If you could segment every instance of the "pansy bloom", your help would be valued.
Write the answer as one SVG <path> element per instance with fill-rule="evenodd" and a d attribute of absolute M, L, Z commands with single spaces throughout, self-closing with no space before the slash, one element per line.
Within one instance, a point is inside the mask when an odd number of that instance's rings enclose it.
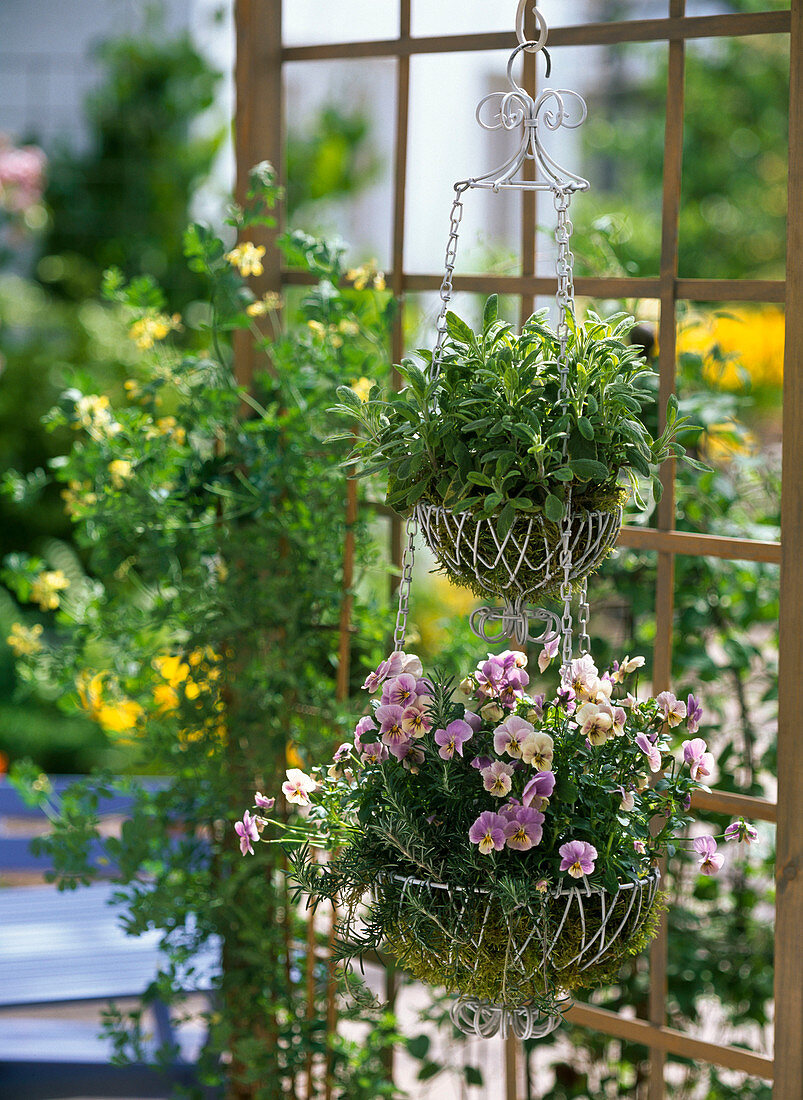
<path fill-rule="evenodd" d="M 539 843 L 542 837 L 542 824 L 544 820 L 544 814 L 530 807 L 523 806 L 517 810 L 513 816 L 509 816 L 505 829 L 505 842 L 507 847 L 520 851 L 527 851 Z"/>
<path fill-rule="evenodd" d="M 439 756 L 446 761 L 452 759 L 455 753 L 463 757 L 463 746 L 466 741 L 472 738 L 473 732 L 469 724 L 459 719 L 450 723 L 445 730 L 441 729 L 435 732 L 434 738 L 439 747 Z"/>
<path fill-rule="evenodd" d="M 706 743 L 701 737 L 683 741 L 682 745 L 685 761 L 689 766 L 691 778 L 699 782 L 712 774 L 714 766 L 714 758 L 712 753 L 708 752 Z"/>
<path fill-rule="evenodd" d="M 469 830 L 469 838 L 471 843 L 479 845 L 479 851 L 483 854 L 490 854 L 493 850 L 500 851 L 505 847 L 505 833 L 506 821 L 502 816 L 492 811 L 484 811 L 477 819 Z"/>
<path fill-rule="evenodd" d="M 597 849 L 590 843 L 583 841 L 573 840 L 562 845 L 558 850 L 561 857 L 560 870 L 569 873 L 572 877 L 580 878 L 593 872 L 598 854 Z"/>
<path fill-rule="evenodd" d="M 636 737 L 636 743 L 646 757 L 651 771 L 655 773 L 661 770 L 662 763 L 661 752 L 643 733 L 639 733 Z"/>
<path fill-rule="evenodd" d="M 259 833 L 256 819 L 251 816 L 250 812 L 247 809 L 244 813 L 242 821 L 237 821 L 234 826 L 236 832 L 240 839 L 240 844 L 242 855 L 255 853 L 251 842 L 259 840 Z"/>
<path fill-rule="evenodd" d="M 677 699 L 673 693 L 668 691 L 663 691 L 655 698 L 658 704 L 663 718 L 671 728 L 677 726 L 686 716 L 687 712 L 687 708 L 685 703 Z"/>
<path fill-rule="evenodd" d="M 694 849 L 701 858 L 699 869 L 702 874 L 709 875 L 715 875 L 720 869 L 725 859 L 717 850 L 717 843 L 711 835 L 693 838 L 692 845 Z"/>
<path fill-rule="evenodd" d="M 506 752 L 510 756 L 516 759 L 521 758 L 521 746 L 528 736 L 534 732 L 534 727 L 527 721 L 515 715 L 510 715 L 494 730 L 494 750 L 500 755 Z"/>
<path fill-rule="evenodd" d="M 527 764 L 540 771 L 547 771 L 552 770 L 552 766 L 554 743 L 551 736 L 542 732 L 532 732 L 521 745 L 521 759 Z"/>
<path fill-rule="evenodd" d="M 291 768 L 286 771 L 287 780 L 282 786 L 282 790 L 288 802 L 304 806 L 310 805 L 309 794 L 317 789 L 317 782 L 298 768 Z"/>
<path fill-rule="evenodd" d="M 748 846 L 758 839 L 758 833 L 755 827 L 741 818 L 731 823 L 725 830 L 724 835 L 725 841 L 737 841 Z"/>
<path fill-rule="evenodd" d="M 512 783 L 513 766 L 497 760 L 481 772 L 485 789 L 495 797 L 505 797 L 511 789 Z"/>

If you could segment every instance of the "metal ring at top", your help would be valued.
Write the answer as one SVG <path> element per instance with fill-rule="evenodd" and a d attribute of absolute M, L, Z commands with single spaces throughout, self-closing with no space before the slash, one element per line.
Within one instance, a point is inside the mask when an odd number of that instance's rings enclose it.
<path fill-rule="evenodd" d="M 525 33 L 525 20 L 527 7 L 531 0 L 519 0 L 516 16 L 516 35 L 521 45 L 529 52 L 537 52 L 545 46 L 548 35 L 548 28 L 545 20 L 535 4 L 531 7 L 536 19 L 539 33 L 537 41 L 529 41 Z"/>

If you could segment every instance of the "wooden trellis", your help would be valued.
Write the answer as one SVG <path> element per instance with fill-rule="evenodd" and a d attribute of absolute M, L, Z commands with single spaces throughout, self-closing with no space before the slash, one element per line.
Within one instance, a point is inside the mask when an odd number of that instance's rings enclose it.
<path fill-rule="evenodd" d="M 666 17 L 551 28 L 550 47 L 666 41 L 669 53 L 659 276 L 652 278 L 576 278 L 576 292 L 589 297 L 654 299 L 660 303 L 660 404 L 663 409 L 675 386 L 677 303 L 687 301 L 786 303 L 781 542 L 769 542 L 674 531 L 674 470 L 667 464 L 664 474 L 665 491 L 654 528 L 624 527 L 619 544 L 658 553 L 654 690 L 671 686 L 675 556 L 681 554 L 781 564 L 778 802 L 723 792 L 698 795 L 699 809 L 777 823 L 777 852 L 775 1057 L 697 1039 L 666 1026 L 667 942 L 665 932 L 655 941 L 650 958 L 649 1020 L 635 1020 L 589 1005 L 574 1005 L 568 1019 L 608 1035 L 642 1044 L 650 1049 L 650 1100 L 664 1098 L 664 1061 L 669 1053 L 773 1080 L 777 1100 L 799 1100 L 803 1076 L 803 846 L 799 810 L 803 796 L 803 763 L 799 730 L 803 706 L 803 209 L 803 0 L 791 0 L 791 10 L 692 17 L 685 14 L 685 0 L 669 0 Z M 685 51 L 689 40 L 781 33 L 790 38 L 789 192 L 786 280 L 679 278 L 678 238 L 683 135 Z M 439 289 L 441 273 L 408 271 L 404 251 L 411 56 L 512 48 L 517 44 L 512 32 L 411 38 L 411 0 L 398 0 L 399 36 L 388 40 L 285 47 L 281 40 L 282 0 L 237 0 L 237 167 L 241 185 L 251 165 L 265 158 L 282 165 L 283 65 L 287 62 L 385 57 L 395 59 L 397 87 L 393 175 L 392 266 L 388 281 L 395 294 Z M 455 290 L 519 295 L 524 318 L 530 313 L 536 295 L 554 295 L 554 279 L 535 276 L 535 210 L 532 194 L 522 196 L 521 274 L 514 276 L 457 276 Z M 297 273 L 281 271 L 276 262 L 266 273 L 268 290 L 305 280 Z M 404 352 L 401 314 L 394 329 L 393 355 L 396 362 Z M 248 349 L 241 348 L 240 367 L 243 379 L 249 376 Z M 528 58 L 524 80 L 535 81 L 534 58 Z M 395 524 L 393 541 L 396 558 L 400 557 L 400 530 Z M 516 1095 L 511 1079 L 507 1095 Z"/>

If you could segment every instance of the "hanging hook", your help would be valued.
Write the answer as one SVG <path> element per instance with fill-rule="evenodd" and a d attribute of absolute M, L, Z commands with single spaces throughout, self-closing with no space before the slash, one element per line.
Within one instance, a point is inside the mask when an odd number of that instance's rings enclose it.
<path fill-rule="evenodd" d="M 516 33 L 519 43 L 526 48 L 528 52 L 537 52 L 545 48 L 548 35 L 548 28 L 546 22 L 537 5 L 533 4 L 532 11 L 535 16 L 539 32 L 537 41 L 528 40 L 525 31 L 525 23 L 527 7 L 531 0 L 519 0 L 516 16 Z"/>

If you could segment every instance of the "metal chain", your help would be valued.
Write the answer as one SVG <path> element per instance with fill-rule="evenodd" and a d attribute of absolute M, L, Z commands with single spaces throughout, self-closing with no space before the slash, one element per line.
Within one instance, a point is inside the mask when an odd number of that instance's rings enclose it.
<path fill-rule="evenodd" d="M 447 331 L 446 316 L 453 291 L 453 278 L 456 261 L 459 231 L 463 213 L 462 197 L 469 185 L 465 183 L 454 186 L 456 194 L 452 207 L 450 218 L 450 228 L 445 257 L 445 272 L 440 290 L 441 308 L 437 323 L 437 333 L 429 376 L 434 380 L 439 375 L 443 341 Z"/>
<path fill-rule="evenodd" d="M 590 652 L 590 637 L 588 631 L 588 623 L 590 611 L 588 602 L 587 589 L 587 577 L 583 577 L 579 605 L 579 620 L 580 624 L 579 635 L 579 650 L 582 656 Z"/>
<path fill-rule="evenodd" d="M 417 514 L 415 512 L 406 520 L 406 532 L 407 538 L 402 557 L 402 570 L 398 593 L 398 610 L 394 633 L 394 652 L 403 650 L 406 633 L 411 588 L 415 555 L 415 547 L 414 543 L 418 528 Z"/>
<path fill-rule="evenodd" d="M 557 246 L 556 270 L 557 274 L 556 304 L 558 309 L 557 332 L 559 343 L 559 357 L 558 362 L 560 381 L 557 403 L 564 414 L 568 411 L 569 398 L 568 377 L 568 346 L 570 330 L 567 314 L 574 313 L 573 255 L 570 244 L 573 225 L 568 216 L 571 192 L 555 188 L 553 192 L 553 200 L 557 216 L 555 235 Z M 560 592 L 563 608 L 561 624 L 562 642 L 562 670 L 567 673 L 573 657 L 573 635 L 571 571 L 572 561 L 570 545 L 572 519 L 571 500 L 572 492 L 568 489 L 561 525 L 561 564 L 564 572 Z M 568 436 L 563 439 L 562 449 L 564 460 L 568 457 Z M 581 621 L 581 629 L 585 630 L 585 623 Z"/>

